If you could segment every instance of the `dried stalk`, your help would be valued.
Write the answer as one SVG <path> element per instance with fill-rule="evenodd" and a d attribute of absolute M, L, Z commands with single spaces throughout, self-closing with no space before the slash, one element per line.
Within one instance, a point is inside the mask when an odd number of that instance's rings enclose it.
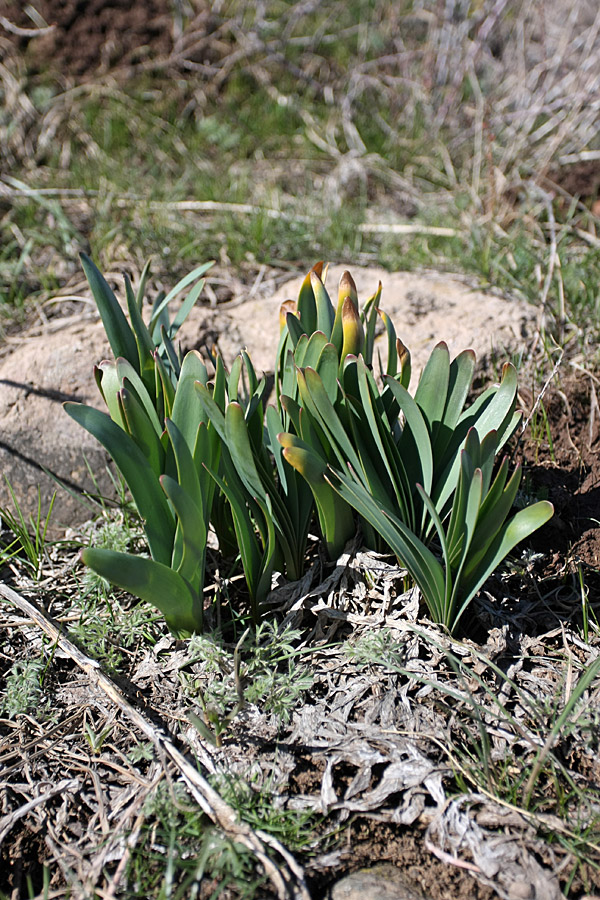
<path fill-rule="evenodd" d="M 164 754 L 176 766 L 192 795 L 205 814 L 230 837 L 250 850 L 261 864 L 281 900 L 310 900 L 302 868 L 278 840 L 260 831 L 255 831 L 239 820 L 236 812 L 219 795 L 165 734 L 142 715 L 127 699 L 112 679 L 103 672 L 99 663 L 85 654 L 66 637 L 61 627 L 31 601 L 23 597 L 4 584 L 0 582 L 0 595 L 15 605 L 43 631 L 64 652 L 73 660 L 119 709 L 153 744 L 160 755 Z M 280 858 L 277 864 L 272 860 L 267 851 L 267 846 Z"/>

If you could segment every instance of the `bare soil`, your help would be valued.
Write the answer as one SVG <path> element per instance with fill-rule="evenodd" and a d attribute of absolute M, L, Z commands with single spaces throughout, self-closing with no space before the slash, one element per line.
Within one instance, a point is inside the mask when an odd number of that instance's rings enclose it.
<path fill-rule="evenodd" d="M 252 778 L 253 789 L 270 784 L 276 806 L 290 811 L 325 807 L 320 848 L 300 856 L 312 898 L 320 900 L 342 876 L 379 861 L 398 865 L 429 900 L 490 900 L 517 883 L 532 896 L 554 897 L 551 886 L 564 887 L 574 869 L 567 850 L 539 839 L 529 820 L 498 806 L 477 792 L 470 795 L 468 816 L 452 800 L 452 771 L 435 741 L 464 736 L 459 703 L 451 713 L 443 694 L 424 692 L 397 673 L 355 669 L 333 645 L 374 630 L 373 620 L 396 629 L 407 658 L 449 685 L 454 675 L 441 654 L 431 657 L 431 646 L 415 637 L 408 619 L 427 629 L 401 601 L 401 591 L 392 589 L 390 611 L 382 615 L 378 600 L 352 599 L 359 578 L 348 569 L 335 580 L 325 567 L 315 577 L 334 587 L 328 601 L 323 589 L 297 609 L 294 624 L 309 630 L 324 649 L 314 664 L 315 685 L 286 727 L 254 707 L 235 718 L 220 750 L 204 749 L 185 721 L 189 700 L 182 696 L 174 664 L 165 670 L 160 658 L 131 648 L 125 666 L 126 677 L 117 679 L 131 702 L 183 746 L 227 771 Z M 67 778 L 71 784 L 14 822 L 0 847 L 0 890 L 15 898 L 28 896 L 28 878 L 37 892 L 42 890 L 42 864 L 62 856 L 64 872 L 113 877 L 121 855 L 117 836 L 128 833 L 157 780 L 158 760 L 131 762 L 131 747 L 143 739 L 99 694 L 93 680 L 58 651 L 45 679 L 43 700 L 53 708 L 51 723 L 28 716 L 0 720 L 0 753 L 4 816 Z M 600 618 L 600 527 L 596 519 L 600 487 L 599 442 L 592 377 L 577 371 L 550 387 L 543 399 L 550 433 L 527 435 L 521 449 L 528 495 L 549 496 L 558 512 L 532 543 L 529 572 L 492 578 L 456 645 L 489 656 L 501 668 L 516 667 L 515 682 L 549 697 L 560 691 L 561 672 L 557 663 L 565 641 L 585 665 L 578 572 L 587 586 L 592 612 Z M 2 605 L 0 676 L 18 659 L 29 656 L 40 635 Z M 597 760 L 566 736 L 556 751 L 580 786 L 599 784 Z M 577 868 L 567 896 L 573 900 L 600 893 L 600 870 L 586 865 Z M 416 757 L 425 768 L 413 787 L 384 787 L 394 764 Z M 486 847 L 506 846 L 521 854 L 492 877 L 484 876 Z M 52 595 L 29 589 L 56 617 L 68 603 L 57 579 Z M 108 725 L 110 737 L 93 753 L 84 737 L 87 723 L 97 735 Z M 470 844 L 453 834 L 454 816 L 477 835 Z M 555 800 L 552 783 L 548 781 L 546 805 L 537 810 L 551 822 Z M 52 862 L 52 890 L 61 891 L 69 881 Z M 442 813 L 434 784 L 438 777 L 443 788 L 449 813 Z M 163 776 L 174 783 L 178 774 L 167 765 Z M 509 864 L 515 866 L 511 881 L 501 880 Z M 221 900 L 237 896 L 223 888 Z M 130 884 L 123 896 L 138 896 Z M 274 896 L 266 885 L 260 896 Z M 215 884 L 206 882 L 206 897 Z M 478 698 L 476 682 L 469 686 Z"/>
<path fill-rule="evenodd" d="M 13 25 L 18 34 L 0 25 L 0 36 L 25 54 L 25 60 L 29 70 L 34 73 L 48 70 L 80 78 L 104 72 L 116 67 L 167 56 L 172 49 L 174 41 L 174 24 L 173 3 L 168 0 L 83 0 L 36 0 L 32 5 L 50 28 L 37 36 L 22 32 L 35 31 L 36 26 L 27 12 L 27 4 L 16 4 L 8 0 L 0 0 L 0 15 Z"/>
<path fill-rule="evenodd" d="M 589 586 L 591 599 L 600 599 L 600 420 L 597 396 L 597 378 L 591 373 L 575 370 L 552 385 L 543 401 L 547 422 L 534 440 L 530 433 L 522 448 L 526 480 L 534 491 L 550 500 L 555 506 L 555 516 L 534 539 L 534 545 L 544 551 L 546 562 L 555 575 L 573 573 L 581 566 Z"/>

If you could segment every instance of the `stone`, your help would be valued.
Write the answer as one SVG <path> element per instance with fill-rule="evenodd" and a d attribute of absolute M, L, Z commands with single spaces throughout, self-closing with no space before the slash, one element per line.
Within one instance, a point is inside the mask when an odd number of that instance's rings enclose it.
<path fill-rule="evenodd" d="M 0 507 L 11 503 L 4 476 L 9 480 L 26 515 L 36 515 L 39 485 L 44 513 L 58 485 L 43 469 L 49 469 L 75 493 L 97 490 L 86 468 L 86 458 L 103 495 L 113 496 L 113 487 L 106 469 L 108 456 L 95 440 L 63 412 L 62 401 L 75 400 L 105 409 L 93 377 L 93 366 L 105 358 L 113 358 L 95 307 L 91 306 L 81 315 L 57 319 L 13 337 L 0 348 Z M 440 274 L 389 273 L 377 268 L 349 267 L 356 282 L 361 304 L 376 290 L 379 279 L 383 285 L 381 305 L 394 322 L 399 337 L 410 348 L 413 359 L 413 385 L 433 346 L 444 338 L 453 355 L 471 346 L 481 359 L 497 349 L 500 362 L 529 343 L 535 327 L 533 311 L 528 305 L 469 288 L 458 278 Z M 226 362 L 230 363 L 243 347 L 247 347 L 258 372 L 272 372 L 279 338 L 279 305 L 286 299 L 296 299 L 303 275 L 290 280 L 273 293 L 211 308 L 198 304 L 179 333 L 182 349 L 202 348 L 207 336 L 216 335 Z M 51 534 L 58 537 L 65 527 L 78 525 L 90 517 L 90 509 L 59 487 L 52 518 Z M 334 303 L 343 266 L 331 266 L 326 283 Z"/>
<path fill-rule="evenodd" d="M 62 402 L 74 399 L 103 409 L 104 405 L 93 378 L 93 365 L 111 354 L 100 320 L 79 318 L 75 321 L 51 320 L 45 327 L 20 335 L 3 348 L 6 355 L 0 361 L 0 507 L 7 506 L 13 510 L 7 478 L 26 517 L 37 513 L 39 487 L 43 515 L 47 512 L 52 494 L 56 494 L 49 535 L 54 538 L 61 536 L 65 528 L 90 518 L 91 508 L 76 497 L 84 491 L 97 492 L 113 498 L 114 488 L 107 471 L 108 456 L 99 443 L 64 412 Z M 51 472 L 68 486 L 73 493 L 63 490 L 44 469 Z M 97 488 L 86 467 L 86 458 L 97 482 Z"/>
<path fill-rule="evenodd" d="M 446 341 L 453 356 L 465 349 L 472 348 L 480 361 L 496 352 L 501 361 L 529 346 L 535 330 L 535 311 L 532 306 L 515 298 L 508 299 L 471 288 L 458 278 L 438 273 L 387 272 L 383 269 L 336 265 L 329 268 L 325 283 L 333 303 L 337 305 L 338 282 L 347 267 L 355 280 L 361 305 L 374 293 L 381 279 L 382 285 L 381 307 L 393 321 L 398 336 L 411 352 L 415 377 L 419 373 L 435 344 L 442 340 Z M 231 361 L 242 347 L 247 347 L 257 371 L 272 371 L 279 338 L 279 307 L 284 300 L 297 298 L 303 275 L 287 282 L 271 295 L 252 299 L 228 309 L 227 303 L 211 311 L 194 310 L 195 327 L 219 334 L 219 346 L 226 360 Z M 383 349 L 387 339 L 382 333 L 376 343 Z"/>
<path fill-rule="evenodd" d="M 330 888 L 326 900 L 428 900 L 425 894 L 412 882 L 405 876 L 401 869 L 391 864 L 382 863 L 369 868 L 364 868 L 343 878 Z"/>

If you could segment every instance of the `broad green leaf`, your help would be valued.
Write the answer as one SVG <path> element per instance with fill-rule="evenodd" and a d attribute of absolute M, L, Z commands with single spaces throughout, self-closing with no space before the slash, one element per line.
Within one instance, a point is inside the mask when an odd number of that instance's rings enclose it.
<path fill-rule="evenodd" d="M 364 475 L 362 479 L 376 499 L 380 499 L 389 507 L 394 505 L 405 520 L 411 515 L 412 507 L 405 472 L 400 458 L 387 435 L 378 412 L 374 409 L 366 367 L 363 360 L 360 358 L 345 370 L 348 376 L 353 369 L 356 375 L 356 389 L 359 399 L 349 401 L 353 413 L 348 417 L 354 445 L 358 453 Z M 403 471 L 403 479 L 397 466 Z"/>
<path fill-rule="evenodd" d="M 172 417 L 171 416 L 175 395 L 175 390 L 170 377 L 163 364 L 157 352 L 155 352 L 156 392 L 157 396 L 162 396 L 162 403 L 163 407 L 162 414 L 164 419 Z"/>
<path fill-rule="evenodd" d="M 166 565 L 170 565 L 175 526 L 173 516 L 159 481 L 145 457 L 132 438 L 106 414 L 82 404 L 67 402 L 64 406 L 66 413 L 94 436 L 109 452 L 124 478 L 130 490 L 139 513 L 143 520 L 151 554 L 154 559 Z"/>
<path fill-rule="evenodd" d="M 286 395 L 281 394 L 281 399 L 282 407 L 293 426 L 297 434 L 301 434 L 300 418 L 301 408 L 297 401 Z"/>
<path fill-rule="evenodd" d="M 302 372 L 298 371 L 298 384 L 302 403 L 312 415 L 316 417 L 317 423 L 330 440 L 332 449 L 342 461 L 349 461 L 355 469 L 360 470 L 360 461 L 351 443 L 329 398 L 322 382 L 316 371 L 308 368 Z"/>
<path fill-rule="evenodd" d="M 321 353 L 314 367 L 321 379 L 326 392 L 332 404 L 334 404 L 336 400 L 338 392 L 338 355 L 333 343 L 327 343 L 323 348 Z"/>
<path fill-rule="evenodd" d="M 81 252 L 80 257 L 85 274 L 93 294 L 111 348 L 115 357 L 124 357 L 135 367 L 139 367 L 138 349 L 134 335 L 128 322 L 112 290 L 91 259 L 85 254 Z"/>
<path fill-rule="evenodd" d="M 121 387 L 121 380 L 118 375 L 116 364 L 105 360 L 101 362 L 97 369 L 99 376 L 100 389 L 112 420 L 124 430 L 126 430 L 118 397 Z"/>
<path fill-rule="evenodd" d="M 279 441 L 283 448 L 283 456 L 290 465 L 303 476 L 312 491 L 316 505 L 322 534 L 327 546 L 328 555 L 332 559 L 337 559 L 348 541 L 355 532 L 354 518 L 350 508 L 325 479 L 327 464 L 315 451 L 299 438 L 288 433 L 279 435 Z"/>
<path fill-rule="evenodd" d="M 226 409 L 225 418 L 225 438 L 233 463 L 240 478 L 251 495 L 264 502 L 266 498 L 266 493 L 255 464 L 248 433 L 248 428 L 242 408 L 238 403 L 230 403 Z"/>
<path fill-rule="evenodd" d="M 316 368 L 319 359 L 324 348 L 328 343 L 328 339 L 323 331 L 316 331 L 309 338 L 305 346 L 302 347 L 302 351 L 299 355 L 300 345 L 303 343 L 301 339 L 294 353 L 297 367 L 302 368 L 309 366 L 312 368 Z"/>
<path fill-rule="evenodd" d="M 304 323 L 304 321 L 299 319 L 296 315 L 288 312 L 286 319 L 286 324 L 292 345 L 295 348 L 298 342 L 309 330 Z M 311 335 L 314 331 L 313 329 L 310 331 Z"/>
<path fill-rule="evenodd" d="M 229 502 L 232 513 L 236 537 L 246 581 L 251 598 L 256 597 L 260 585 L 261 573 L 262 553 L 249 512 L 243 497 L 237 488 L 232 484 L 227 483 L 215 472 L 211 470 L 210 474 Z"/>
<path fill-rule="evenodd" d="M 296 320 L 296 325 L 301 325 L 302 331 L 308 335 L 312 334 L 317 328 L 317 313 L 315 299 L 311 282 L 311 277 L 314 272 L 320 278 L 323 268 L 323 263 L 321 262 L 316 264 L 306 276 L 301 286 L 298 297 L 297 310 L 300 320 Z M 294 339 L 295 329 L 294 323 L 290 323 L 289 317 L 287 317 L 287 325 L 295 345 L 296 342 Z"/>
<path fill-rule="evenodd" d="M 445 342 L 440 342 L 434 348 L 420 377 L 414 399 L 421 410 L 425 419 L 428 423 L 432 440 L 434 439 L 438 423 L 442 420 L 447 399 L 450 368 L 450 364 L 448 348 Z"/>
<path fill-rule="evenodd" d="M 197 506 L 187 489 L 168 476 L 164 474 L 160 480 L 163 488 L 174 508 L 178 518 L 178 523 L 171 565 L 193 588 L 201 596 L 204 579 L 207 531 L 207 526 L 203 510 Z"/>
<path fill-rule="evenodd" d="M 202 631 L 202 598 L 194 594 L 185 580 L 174 570 L 158 561 L 110 550 L 87 548 L 81 552 L 82 561 L 100 576 L 160 610 L 172 632 L 180 637 Z"/>
<path fill-rule="evenodd" d="M 490 490 L 484 499 L 479 514 L 476 531 L 472 545 L 469 558 L 465 566 L 464 577 L 468 580 L 483 558 L 487 553 L 492 542 L 498 533 L 511 510 L 516 497 L 521 478 L 520 466 L 516 468 L 507 483 L 508 460 L 505 459 Z"/>
<path fill-rule="evenodd" d="M 258 391 L 260 383 L 250 356 L 245 348 L 241 349 L 241 354 L 244 364 L 244 368 L 248 377 L 248 395 L 251 396 Z"/>
<path fill-rule="evenodd" d="M 166 420 L 166 429 L 173 449 L 177 470 L 177 482 L 184 488 L 194 505 L 201 511 L 203 510 L 203 495 L 200 483 L 200 477 L 190 449 L 185 438 L 172 420 Z"/>
<path fill-rule="evenodd" d="M 138 350 L 139 367 L 138 371 L 142 374 L 147 373 L 153 369 L 153 354 L 155 347 L 141 314 L 141 309 L 134 294 L 129 277 L 125 274 L 125 281 L 127 305 L 132 329 L 134 334 Z"/>
<path fill-rule="evenodd" d="M 239 397 L 241 371 L 242 373 L 243 359 L 240 353 L 234 360 L 230 368 L 229 376 L 227 380 L 227 395 L 229 402 L 238 401 Z"/>
<path fill-rule="evenodd" d="M 212 478 L 207 478 L 205 466 L 210 468 L 217 469 L 221 455 L 221 442 L 215 429 L 205 423 L 201 423 L 198 428 L 196 439 L 193 450 L 193 459 L 201 489 L 203 508 L 206 512 L 206 520 L 210 519 L 214 498 L 215 484 Z"/>
<path fill-rule="evenodd" d="M 554 512 L 552 504 L 547 501 L 540 501 L 518 512 L 512 519 L 503 525 L 497 536 L 489 547 L 483 559 L 473 572 L 469 574 L 469 578 L 462 579 L 460 595 L 463 602 L 456 615 L 457 622 L 467 605 L 488 578 L 512 550 L 515 546 L 528 537 L 550 519 Z"/>
<path fill-rule="evenodd" d="M 266 424 L 269 441 L 269 448 L 273 456 L 281 487 L 285 494 L 288 494 L 287 474 L 282 455 L 282 447 L 277 436 L 285 431 L 281 417 L 277 409 L 273 406 L 269 406 L 266 411 Z"/>
<path fill-rule="evenodd" d="M 447 527 L 447 534 L 448 556 L 451 564 L 456 565 L 464 546 L 465 519 L 469 493 L 469 488 L 475 472 L 475 464 L 472 458 L 466 451 L 462 451 L 460 459 L 460 476 L 458 480 L 456 492 L 453 498 L 450 518 Z"/>
<path fill-rule="evenodd" d="M 196 380 L 206 386 L 208 379 L 208 372 L 200 354 L 196 351 L 189 351 L 184 358 L 179 378 L 171 415 L 171 419 L 184 437 L 189 448 L 193 451 L 200 423 L 205 419 L 202 405 L 195 387 Z"/>
<path fill-rule="evenodd" d="M 149 395 L 143 381 L 134 368 L 127 361 L 119 357 L 116 361 L 116 368 L 117 374 L 122 386 L 135 393 L 136 398 L 144 409 L 147 417 L 159 437 L 162 433 L 164 428 L 158 417 L 153 400 Z"/>
<path fill-rule="evenodd" d="M 135 393 L 125 387 L 118 393 L 122 415 L 129 433 L 146 458 L 157 478 L 164 472 L 165 454 L 160 438 L 148 416 L 145 409 L 139 402 Z M 129 384 L 126 379 L 125 384 Z"/>
<path fill-rule="evenodd" d="M 200 399 L 204 412 L 204 417 L 209 421 L 216 431 L 222 442 L 226 444 L 225 420 L 225 416 L 222 409 L 215 400 L 214 395 L 214 390 L 211 390 L 209 386 L 197 381 L 193 384 Z"/>
<path fill-rule="evenodd" d="M 228 387 L 228 378 L 226 369 L 221 355 L 217 354 L 215 360 L 215 375 L 213 381 L 214 386 L 212 396 L 219 409 L 224 413 L 225 409 Z"/>
<path fill-rule="evenodd" d="M 455 625 L 454 618 L 454 612 L 460 596 L 462 580 L 462 573 L 468 561 L 475 532 L 482 499 L 482 474 L 480 468 L 476 468 L 470 482 L 467 487 L 467 502 L 465 507 L 462 527 L 463 537 L 460 557 L 456 569 L 453 573 L 454 586 L 448 612 L 448 617 L 445 623 L 450 630 L 454 630 Z"/>
<path fill-rule="evenodd" d="M 433 452 L 435 460 L 439 462 L 450 441 L 463 410 L 472 382 L 476 360 L 473 350 L 465 350 L 456 357 L 450 365 L 447 398 L 442 420 L 437 428 L 433 441 Z"/>
<path fill-rule="evenodd" d="M 447 398 L 443 416 L 443 422 L 449 429 L 454 429 L 462 413 L 472 383 L 476 362 L 475 352 L 469 349 L 462 352 L 454 359 L 450 365 Z"/>
<path fill-rule="evenodd" d="M 491 398 L 479 413 L 476 403 L 464 412 L 459 419 L 460 424 L 468 423 L 469 427 L 475 427 L 481 439 L 490 431 L 495 430 L 501 435 L 501 425 L 507 423 L 507 419 L 511 418 L 515 408 L 517 389 L 517 375 L 515 367 L 508 362 L 503 368 L 502 378 L 499 386 L 491 389 Z M 482 396 L 489 397 L 487 390 Z"/>
<path fill-rule="evenodd" d="M 403 461 L 410 484 L 420 483 L 429 496 L 433 480 L 433 459 L 429 429 L 423 415 L 416 402 L 402 385 L 387 375 L 384 379 L 386 385 L 394 396 L 405 417 L 405 424 L 398 445 L 398 451 Z"/>

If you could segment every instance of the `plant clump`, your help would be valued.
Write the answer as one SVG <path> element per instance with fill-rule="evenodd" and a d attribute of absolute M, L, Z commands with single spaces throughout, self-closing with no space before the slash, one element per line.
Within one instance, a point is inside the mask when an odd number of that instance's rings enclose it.
<path fill-rule="evenodd" d="M 126 278 L 127 319 L 110 287 L 90 259 L 82 259 L 115 359 L 96 367 L 96 379 L 109 413 L 71 402 L 65 410 L 105 446 L 126 481 L 143 522 L 151 558 L 109 549 L 86 548 L 82 560 L 100 575 L 158 608 L 175 635 L 202 632 L 208 531 L 214 529 L 222 556 L 239 560 L 245 578 L 253 626 L 261 623 L 275 570 L 296 581 L 304 572 L 308 533 L 316 521 L 329 559 L 335 560 L 360 527 L 367 548 L 394 553 L 418 587 L 432 619 L 452 632 L 483 583 L 515 546 L 551 518 L 552 504 L 541 500 L 510 515 L 522 476 L 518 465 L 511 474 L 508 457 L 499 456 L 522 419 L 516 408 L 517 374 L 510 362 L 504 366 L 501 381 L 470 401 L 476 355 L 467 349 L 451 360 L 446 343 L 437 343 L 412 393 L 411 357 L 387 315 L 380 309 L 381 285 L 361 309 L 352 275 L 343 273 L 335 306 L 326 290 L 323 263 L 317 263 L 304 279 L 297 302 L 285 302 L 280 313 L 281 333 L 275 368 L 275 404 L 267 405 L 267 379 L 259 377 L 244 349 L 228 369 L 218 352 L 207 362 L 194 350 L 183 356 L 173 340 L 202 290 L 209 263 L 193 271 L 166 296 L 158 296 L 147 325 L 142 316 L 147 267 L 136 295 Z M 376 352 L 375 336 L 378 319 L 388 340 L 384 362 Z M 189 291 L 172 321 L 169 315 L 169 302 L 185 289 Z"/>

